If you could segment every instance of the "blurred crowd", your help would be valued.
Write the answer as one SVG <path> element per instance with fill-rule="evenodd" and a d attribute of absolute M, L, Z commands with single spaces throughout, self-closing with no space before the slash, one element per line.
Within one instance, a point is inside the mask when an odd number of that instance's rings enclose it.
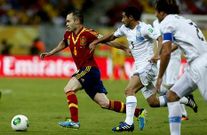
<path fill-rule="evenodd" d="M 84 12 L 87 8 L 86 7 L 90 8 L 91 4 L 90 0 L 79 0 L 0 0 L 0 22 L 2 26 L 2 24 L 11 25 L 18 25 L 16 24 L 23 25 L 34 25 L 42 23 L 48 23 L 48 22 L 56 24 L 64 24 L 65 20 L 65 14 L 66 16 L 68 10 L 70 10 L 74 8 L 80 9 Z"/>
<path fill-rule="evenodd" d="M 89 14 L 94 13 L 93 9 L 96 5 L 100 3 L 100 1 L 92 0 L 0 0 L 0 25 L 34 25 L 42 23 L 51 23 L 59 25 L 63 25 L 65 21 L 65 17 L 68 11 L 75 8 L 82 10 L 84 13 Z M 112 0 L 111 3 L 113 3 L 112 6 L 108 7 L 107 11 L 98 11 L 100 12 L 104 12 L 103 15 L 105 19 L 102 19 L 101 23 L 108 25 L 112 25 L 118 20 L 120 16 L 114 16 L 110 13 L 115 12 L 120 12 L 122 8 L 128 5 L 135 5 L 139 7 L 143 12 L 150 13 L 154 13 L 154 0 L 124 0 L 126 1 L 120 0 L 121 1 L 116 0 Z M 196 14 L 207 14 L 207 0 L 177 0 L 181 8 L 181 13 Z"/>

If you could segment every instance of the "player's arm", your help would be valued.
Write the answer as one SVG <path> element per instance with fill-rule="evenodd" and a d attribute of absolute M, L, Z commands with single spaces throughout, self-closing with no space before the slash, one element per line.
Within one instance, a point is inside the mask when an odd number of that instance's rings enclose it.
<path fill-rule="evenodd" d="M 66 43 L 65 43 L 63 39 L 62 41 L 60 41 L 58 45 L 53 49 L 51 51 L 42 53 L 40 54 L 40 58 L 43 59 L 46 57 L 53 55 L 58 52 L 59 52 L 67 47 Z"/>
<path fill-rule="evenodd" d="M 173 52 L 178 49 L 178 46 L 174 44 L 172 46 L 171 52 Z"/>
<path fill-rule="evenodd" d="M 104 43 L 107 45 L 111 47 L 113 47 L 119 49 L 124 50 L 124 51 L 128 49 L 128 47 L 127 46 L 122 44 L 118 42 L 113 41 L 115 42 L 110 42 Z"/>
<path fill-rule="evenodd" d="M 168 41 L 162 44 L 162 48 L 160 56 L 160 67 L 158 76 L 156 84 L 156 91 L 159 91 L 160 89 L 160 87 L 162 83 L 162 78 L 165 72 L 169 62 L 171 55 L 172 45 L 172 41 Z"/>
<path fill-rule="evenodd" d="M 113 47 L 124 51 L 129 55 L 131 55 L 131 52 L 129 48 L 127 48 L 129 47 L 125 45 L 115 41 L 111 42 L 104 43 L 107 45 L 111 47 Z"/>
<path fill-rule="evenodd" d="M 158 59 L 159 61 L 162 47 L 162 36 L 159 36 L 157 39 L 157 45 L 155 50 L 154 55 L 151 59 L 151 61 L 156 63 Z"/>
<path fill-rule="evenodd" d="M 90 43 L 89 47 L 91 51 L 91 52 L 95 49 L 96 45 L 100 43 L 104 43 L 109 42 L 115 39 L 116 39 L 116 38 L 113 33 L 112 34 L 106 35 L 93 41 L 94 42 Z"/>

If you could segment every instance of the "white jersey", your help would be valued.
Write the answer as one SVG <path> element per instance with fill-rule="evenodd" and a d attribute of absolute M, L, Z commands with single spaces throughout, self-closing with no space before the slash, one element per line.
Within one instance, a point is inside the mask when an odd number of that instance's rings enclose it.
<path fill-rule="evenodd" d="M 126 36 L 127 39 L 129 44 L 129 48 L 135 61 L 136 71 L 136 72 L 140 73 L 143 72 L 145 67 L 149 64 L 149 60 L 152 58 L 153 54 L 153 46 L 154 40 L 158 38 L 160 35 L 160 33 L 155 32 L 151 25 L 146 24 L 143 22 L 139 22 L 139 24 L 133 29 L 128 28 L 124 25 L 123 25 L 114 32 L 114 36 L 117 37 Z"/>
<path fill-rule="evenodd" d="M 189 66 L 179 80 L 175 83 L 171 89 L 180 97 L 184 96 L 192 92 L 193 92 L 197 86 L 199 89 L 201 94 L 205 99 L 207 102 L 207 86 L 206 88 L 207 80 L 207 60 L 206 62 L 207 56 L 207 43 L 201 31 L 194 22 L 193 22 L 189 19 L 185 19 L 185 18 L 178 15 L 167 15 L 164 19 L 160 24 L 160 29 L 163 35 L 163 42 L 172 41 L 176 43 L 181 48 L 185 55 L 187 59 Z"/>
<path fill-rule="evenodd" d="M 179 48 L 177 49 L 171 53 L 171 59 L 174 59 L 181 60 L 181 51 Z M 161 34 L 160 28 L 160 24 L 158 20 L 159 19 L 157 19 L 153 21 L 153 26 L 155 31 Z"/>
<path fill-rule="evenodd" d="M 172 41 L 179 46 L 185 55 L 187 59 L 188 62 L 190 62 L 199 56 L 207 52 L 207 44 L 205 38 L 200 30 L 195 23 L 190 20 L 178 15 L 167 15 L 164 19 L 160 24 L 160 28 L 161 32 L 163 35 L 163 43 L 168 41 L 170 40 Z"/>

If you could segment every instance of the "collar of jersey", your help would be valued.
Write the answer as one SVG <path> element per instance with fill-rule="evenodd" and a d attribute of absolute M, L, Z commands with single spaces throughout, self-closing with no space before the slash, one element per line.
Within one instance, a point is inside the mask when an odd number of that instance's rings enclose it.
<path fill-rule="evenodd" d="M 74 44 L 75 46 L 77 42 L 79 38 L 79 37 L 81 34 L 81 32 L 82 34 L 85 30 L 84 26 L 83 29 L 77 34 L 76 38 L 74 38 L 74 34 L 72 32 L 72 40 Z"/>

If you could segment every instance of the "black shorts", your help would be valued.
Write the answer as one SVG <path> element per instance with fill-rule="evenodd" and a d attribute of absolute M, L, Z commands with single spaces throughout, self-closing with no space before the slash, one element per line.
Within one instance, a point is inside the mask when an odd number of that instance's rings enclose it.
<path fill-rule="evenodd" d="M 95 67 L 87 66 L 88 67 L 84 67 L 80 69 L 74 74 L 72 76 L 77 78 L 81 84 L 82 86 L 82 87 L 90 97 L 90 98 L 94 99 L 94 97 L 96 94 L 97 93 L 103 93 L 107 94 L 107 92 L 105 88 L 102 83 L 99 69 Z"/>

